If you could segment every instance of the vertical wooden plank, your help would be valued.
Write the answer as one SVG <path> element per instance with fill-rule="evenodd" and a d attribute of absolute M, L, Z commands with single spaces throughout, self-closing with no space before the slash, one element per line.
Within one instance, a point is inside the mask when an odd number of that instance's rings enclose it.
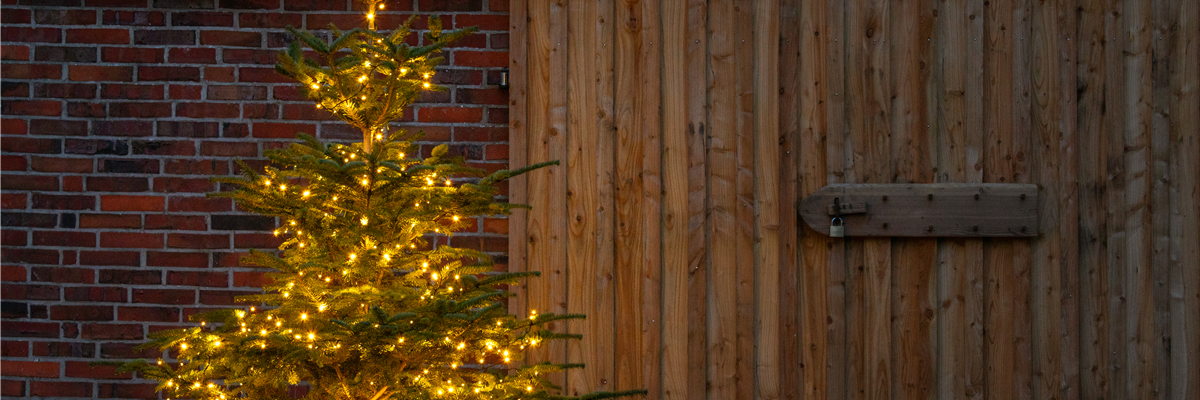
<path fill-rule="evenodd" d="M 848 26 L 847 102 L 846 118 L 850 124 L 851 156 L 848 182 L 867 183 L 892 182 L 892 175 L 889 167 L 890 151 L 890 88 L 887 64 L 890 57 L 887 42 L 889 1 L 865 1 L 848 5 L 846 18 Z M 847 388 L 849 398 L 890 398 L 891 365 L 890 360 L 890 316 L 891 248 L 889 239 L 850 239 L 848 286 L 848 348 L 849 358 Z"/>
<path fill-rule="evenodd" d="M 940 84 L 938 103 L 938 152 L 936 181 L 941 182 L 967 182 L 969 165 L 966 127 L 968 123 L 967 104 L 968 94 L 969 55 L 968 44 L 974 42 L 971 27 L 972 19 L 966 3 L 958 1 L 940 1 L 937 10 L 938 60 Z M 967 300 L 970 292 L 966 246 L 967 240 L 946 238 L 937 243 L 938 300 L 936 361 L 938 398 L 965 398 L 975 393 L 969 388 L 972 349 L 969 340 L 972 330 L 968 314 Z"/>
<path fill-rule="evenodd" d="M 984 183 L 985 128 L 984 97 L 985 78 L 984 69 L 985 63 L 984 50 L 986 45 L 984 0 L 970 0 L 966 2 L 967 11 L 967 48 L 966 99 L 965 104 L 967 117 L 964 126 L 964 141 L 966 160 L 965 178 L 967 182 Z M 984 239 L 968 239 L 965 243 L 965 277 L 967 288 L 964 298 L 965 317 L 967 323 L 965 360 L 967 364 L 964 373 L 966 378 L 963 396 L 967 398 L 983 398 L 986 390 L 985 371 L 984 311 L 985 307 L 984 297 L 986 278 L 984 270 Z"/>
<path fill-rule="evenodd" d="M 1125 200 L 1127 170 L 1124 154 L 1124 139 L 1126 111 L 1125 68 L 1123 61 L 1125 44 L 1123 1 L 1111 0 L 1105 6 L 1105 36 L 1107 43 L 1105 50 L 1105 131 L 1107 170 L 1107 233 L 1108 265 L 1109 341 L 1110 361 L 1109 394 L 1112 399 L 1128 399 L 1129 370 L 1125 350 L 1127 343 L 1127 308 L 1125 298 L 1127 292 L 1126 283 L 1127 275 L 1126 258 L 1128 249 L 1126 245 L 1127 237 L 1126 231 Z"/>
<path fill-rule="evenodd" d="M 933 167 L 930 157 L 930 128 L 934 122 L 930 120 L 926 91 L 932 83 L 931 74 L 933 61 L 929 56 L 932 45 L 933 13 L 935 5 L 932 1 L 898 2 L 891 10 L 888 23 L 890 90 L 891 158 L 893 179 L 898 182 L 929 183 L 933 181 Z M 937 239 L 897 239 L 891 242 L 891 363 L 891 394 L 901 398 L 928 398 L 933 395 L 935 386 L 935 339 L 936 331 L 932 329 L 937 320 L 932 304 L 936 295 L 937 284 L 934 272 L 937 249 Z"/>
<path fill-rule="evenodd" d="M 986 4 L 986 42 L 984 51 L 986 55 L 984 96 L 985 161 L 984 182 L 1011 183 L 1013 175 L 1012 162 L 1013 124 L 1013 48 L 1012 25 L 1013 5 L 1009 2 Z M 986 285 L 984 294 L 985 314 L 986 393 L 988 398 L 1005 399 L 1016 398 L 1013 381 L 1015 363 L 1014 310 L 1013 285 L 1016 278 L 1012 276 L 1013 266 L 1013 240 L 986 240 L 984 248 Z"/>
<path fill-rule="evenodd" d="M 1062 337 L 1060 346 L 1062 377 L 1059 383 L 1062 389 L 1062 400 L 1076 400 L 1080 398 L 1079 383 L 1079 354 L 1080 350 L 1079 333 L 1080 274 L 1079 261 L 1079 195 L 1078 190 L 1079 168 L 1079 136 L 1076 116 L 1078 108 L 1075 84 L 1078 80 L 1076 68 L 1076 57 L 1079 41 L 1077 35 L 1077 7 L 1073 1 L 1057 0 L 1056 6 L 1059 29 L 1055 32 L 1058 43 L 1058 102 L 1059 116 L 1057 120 L 1058 128 L 1062 132 L 1059 144 L 1059 185 L 1062 194 L 1058 200 L 1060 213 L 1059 222 L 1061 237 L 1061 258 L 1058 264 L 1061 276 L 1061 288 L 1058 301 L 1061 305 L 1061 318 L 1057 334 Z"/>
<path fill-rule="evenodd" d="M 1170 398 L 1174 400 L 1190 399 L 1200 397 L 1200 380 L 1194 378 L 1200 373 L 1200 267 L 1200 248 L 1194 244 L 1200 242 L 1200 182 L 1200 121 L 1200 3 L 1185 1 L 1179 5 L 1177 24 L 1177 37 L 1172 61 L 1171 104 L 1172 125 L 1170 129 L 1172 181 L 1170 210 L 1171 218 L 1170 280 L 1172 353 Z"/>
<path fill-rule="evenodd" d="M 707 390 L 710 398 L 733 399 L 737 390 L 735 378 L 737 364 L 736 329 L 737 297 L 736 272 L 737 259 L 736 234 L 737 193 L 736 180 L 736 83 L 734 57 L 734 4 L 732 0 L 714 0 L 709 3 L 708 36 L 709 52 L 709 126 L 711 130 L 708 151 L 710 178 L 708 183 L 709 203 L 709 248 L 710 260 L 708 297 L 707 332 L 708 337 Z"/>
<path fill-rule="evenodd" d="M 616 202 L 617 212 L 616 263 L 615 267 L 617 295 L 616 321 L 623 321 L 617 324 L 616 351 L 616 389 L 644 388 L 642 351 L 643 331 L 642 268 L 644 239 L 642 167 L 643 153 L 641 92 L 642 76 L 641 60 L 642 6 L 638 0 L 617 2 L 615 13 L 616 39 L 614 85 L 616 136 Z"/>
<path fill-rule="evenodd" d="M 549 262 L 540 281 L 547 289 L 546 311 L 561 314 L 568 312 L 567 250 L 569 225 L 567 173 L 570 168 L 569 164 L 565 167 L 559 166 L 548 170 L 550 177 L 548 190 L 549 200 L 548 238 Z M 565 0 L 557 0 L 549 3 L 550 21 L 549 88 L 568 88 L 568 51 L 567 46 L 569 38 L 568 21 Z M 568 108 L 568 90 L 549 90 L 549 160 L 568 160 L 567 140 Z M 556 363 L 566 363 L 567 350 L 565 341 L 549 341 L 546 349 L 549 360 Z M 566 380 L 565 374 L 554 374 L 548 378 L 558 387 L 564 387 Z M 566 333 L 566 323 L 549 324 L 548 329 L 558 333 Z"/>
<path fill-rule="evenodd" d="M 1032 180 L 1039 184 L 1038 227 L 1040 236 L 1032 240 L 1032 273 L 1031 278 L 1033 382 L 1032 393 L 1034 398 L 1062 398 L 1061 385 L 1062 378 L 1061 289 L 1062 235 L 1067 234 L 1060 230 L 1061 211 L 1059 200 L 1062 196 L 1059 171 L 1062 136 L 1059 125 L 1060 118 L 1059 77 L 1058 11 L 1056 1 L 1039 2 L 1031 11 L 1031 42 L 1029 72 L 1032 92 L 1030 161 Z"/>
<path fill-rule="evenodd" d="M 662 74 L 662 164 L 663 168 L 662 263 L 662 398 L 670 400 L 687 399 L 688 346 L 688 213 L 688 182 L 687 79 L 692 75 L 688 72 L 686 55 L 687 15 L 686 4 L 678 1 L 662 2 L 662 27 L 663 71 L 675 71 Z"/>
<path fill-rule="evenodd" d="M 1152 263 L 1153 319 L 1151 342 L 1154 353 L 1153 373 L 1154 379 L 1153 391 L 1158 399 L 1168 399 L 1173 382 L 1170 370 L 1173 356 L 1171 349 L 1173 338 L 1170 328 L 1170 294 L 1169 290 L 1170 272 L 1170 201 L 1169 188 L 1171 179 L 1170 170 L 1170 116 L 1172 61 L 1176 38 L 1174 30 L 1179 9 L 1177 1 L 1152 0 L 1150 44 L 1151 72 L 1151 130 L 1141 133 L 1149 137 L 1150 163 L 1150 198 L 1149 207 L 1151 231 L 1151 252 Z"/>
<path fill-rule="evenodd" d="M 615 120 L 614 71 L 615 48 L 614 7 L 613 0 L 595 0 L 597 10 L 594 25 L 598 35 L 594 61 L 596 66 L 595 82 L 597 101 L 595 121 L 598 137 L 596 160 L 599 203 L 597 214 L 597 279 L 596 283 L 598 311 L 596 316 L 589 315 L 588 320 L 594 320 L 598 331 L 597 345 L 601 349 L 597 356 L 600 366 L 589 366 L 597 375 L 598 383 L 597 390 L 611 390 L 615 389 L 616 367 L 615 361 L 616 347 L 616 284 L 615 280 L 617 219 L 616 206 L 616 177 L 615 156 L 617 141 Z"/>
<path fill-rule="evenodd" d="M 653 396 L 661 396 L 661 315 L 662 311 L 661 284 L 662 267 L 661 206 L 662 189 L 661 174 L 662 143 L 660 136 L 662 130 L 660 102 L 661 90 L 660 78 L 662 71 L 661 51 L 660 0 L 641 0 L 638 21 L 641 25 L 638 58 L 638 89 L 639 127 L 642 150 L 641 174 L 642 187 L 640 192 L 641 200 L 642 251 L 639 265 L 641 308 L 641 366 L 643 387 Z"/>
<path fill-rule="evenodd" d="M 550 115 L 551 44 L 550 7 L 548 2 L 529 3 L 529 82 L 528 103 L 529 135 L 528 150 L 530 164 L 551 160 L 551 142 L 552 129 Z M 554 169 L 563 167 L 551 167 L 528 173 L 528 190 L 530 210 L 528 224 L 529 249 L 527 269 L 541 273 L 540 277 L 527 282 L 527 315 L 538 310 L 547 311 L 551 301 L 551 290 L 547 285 L 553 266 L 552 261 L 553 254 L 559 250 L 554 247 L 555 242 L 551 237 L 555 205 L 552 201 L 552 183 L 557 175 Z M 548 347 L 527 348 L 527 362 L 536 363 L 551 361 Z"/>
<path fill-rule="evenodd" d="M 826 128 L 820 132 L 826 141 L 824 156 L 826 183 L 845 183 L 850 152 L 846 142 L 850 132 L 846 120 L 846 56 L 850 43 L 846 28 L 846 14 L 847 2 L 830 0 L 825 2 L 824 12 L 815 9 L 813 18 L 823 18 L 827 24 L 824 42 L 827 47 L 823 82 L 827 85 L 824 94 L 818 96 L 813 113 L 826 113 Z M 844 399 L 848 394 L 847 306 L 846 290 L 848 270 L 846 240 L 823 239 L 827 254 L 825 301 L 824 305 L 826 320 L 825 383 L 827 398 Z M 826 104 L 823 111 L 820 106 L 822 100 Z M 820 280 L 816 280 L 813 284 L 818 288 Z M 821 261 L 814 261 L 818 267 Z M 821 74 L 815 77 L 821 80 Z M 810 189 L 816 190 L 819 186 Z"/>
<path fill-rule="evenodd" d="M 510 80 L 510 168 L 518 168 L 527 164 L 528 131 L 527 126 L 528 79 L 530 74 L 527 55 L 528 29 L 525 0 L 515 0 L 510 5 L 510 35 L 515 39 L 510 41 L 510 68 L 512 72 Z M 527 270 L 528 261 L 527 257 L 528 245 L 527 235 L 528 209 L 514 209 L 509 218 L 509 232 L 511 237 L 517 240 L 509 240 L 508 269 L 512 272 L 521 272 Z M 510 203 L 525 204 L 528 198 L 528 179 L 527 174 L 510 179 Z M 526 290 L 522 285 L 516 288 L 511 288 L 515 295 L 508 303 L 510 312 L 519 315 L 525 314 Z"/>
<path fill-rule="evenodd" d="M 1016 1 L 1011 18 L 1013 35 L 1013 62 L 1011 66 L 1013 77 L 1013 108 L 1012 153 L 1013 183 L 1033 183 L 1033 163 L 1029 161 L 1032 145 L 1032 88 L 1030 72 L 1031 64 L 1031 34 L 1032 0 Z M 1011 317 L 1013 325 L 1014 367 L 1012 372 L 1015 398 L 1032 399 L 1032 381 L 1034 356 L 1032 350 L 1033 337 L 1031 292 L 1033 263 L 1032 245 L 1030 240 L 1012 240 L 1013 252 L 1013 269 L 1010 276 L 1011 290 L 1009 300 L 1014 306 Z"/>
<path fill-rule="evenodd" d="M 800 2 L 796 0 L 781 0 L 779 6 L 778 92 L 778 116 L 780 155 L 779 177 L 780 183 L 778 207 L 779 225 L 779 292 L 778 305 L 780 330 L 779 367 L 779 383 L 780 397 L 786 400 L 799 400 L 807 387 L 801 384 L 801 364 L 821 367 L 822 363 L 806 364 L 801 351 L 800 310 L 799 296 L 801 291 L 797 283 L 798 269 L 803 264 L 798 262 L 798 232 L 801 226 L 795 206 L 800 201 L 798 176 L 800 101 L 799 88 L 801 36 L 800 32 L 807 30 L 800 26 Z M 811 58 L 820 59 L 817 52 Z M 829 40 L 827 36 L 820 40 Z"/>
<path fill-rule="evenodd" d="M 706 399 L 708 374 L 706 367 L 712 363 L 708 358 L 708 272 L 709 268 L 708 235 L 711 230 L 709 220 L 707 151 L 709 143 L 708 116 L 708 74 L 707 4 L 706 0 L 688 0 L 687 5 L 686 70 L 688 75 L 686 94 L 688 141 L 688 281 L 688 400 Z"/>
<path fill-rule="evenodd" d="M 774 1 L 755 3 L 754 13 L 756 29 L 754 33 L 754 177 L 755 245 L 754 254 L 756 267 L 755 274 L 755 400 L 774 400 L 780 397 L 779 377 L 780 355 L 779 295 L 780 275 L 779 211 L 781 142 L 780 138 L 778 98 L 779 74 L 779 3 Z"/>
<path fill-rule="evenodd" d="M 1077 69 L 1079 76 L 1077 86 L 1079 146 L 1079 211 L 1080 323 L 1079 327 L 1080 353 L 1080 399 L 1107 398 L 1109 382 L 1108 312 L 1107 297 L 1108 259 L 1106 221 L 1106 189 L 1107 159 L 1105 149 L 1107 117 L 1104 111 L 1106 65 L 1105 61 L 1106 41 L 1104 26 L 1105 14 L 1103 5 L 1095 2 L 1081 2 L 1078 14 L 1079 21 Z"/>
<path fill-rule="evenodd" d="M 734 90 L 736 146 L 736 186 L 737 196 L 735 217 L 736 221 L 735 242 L 738 262 L 736 266 L 736 384 L 735 399 L 750 400 L 754 395 L 755 333 L 755 273 L 757 266 L 755 262 L 755 189 L 754 163 L 757 156 L 754 151 L 755 98 L 754 85 L 754 36 L 759 27 L 755 26 L 754 13 L 754 0 L 734 0 L 734 11 L 730 17 L 734 19 Z"/>
<path fill-rule="evenodd" d="M 799 170 L 798 175 L 799 199 L 806 197 L 825 185 L 827 180 L 826 160 L 827 148 L 822 144 L 827 136 L 841 136 L 842 132 L 829 132 L 826 122 L 825 104 L 830 94 L 827 87 L 831 81 L 826 77 L 827 55 L 835 37 L 839 37 L 841 32 L 832 32 L 827 25 L 828 3 L 819 1 L 805 1 L 800 4 L 799 21 L 799 59 L 797 89 L 799 98 L 798 108 L 794 113 L 798 115 Z M 828 282 L 828 250 L 836 241 L 800 223 L 799 236 L 799 273 L 800 351 L 801 393 L 805 399 L 841 398 L 842 393 L 830 393 L 827 381 L 831 374 L 842 375 L 842 369 L 831 371 L 827 369 L 828 360 L 844 360 L 843 354 L 829 354 L 827 332 L 833 325 L 828 321 L 831 307 L 841 308 L 842 304 L 828 304 L 826 286 L 819 283 Z M 827 156 L 841 159 L 843 150 L 838 148 L 838 153 Z"/>
<path fill-rule="evenodd" d="M 1124 125 L 1126 180 L 1125 200 L 1127 237 L 1126 280 L 1127 326 L 1126 362 L 1129 369 L 1128 393 L 1131 398 L 1145 399 L 1154 398 L 1153 311 L 1153 262 L 1151 248 L 1153 229 L 1149 211 L 1151 190 L 1150 147 L 1152 89 L 1151 84 L 1151 18 L 1150 1 L 1129 1 L 1124 4 L 1126 43 L 1124 54 L 1126 111 Z"/>
<path fill-rule="evenodd" d="M 568 371 L 566 393 L 573 396 L 589 393 L 601 386 L 601 374 L 604 369 L 601 354 L 611 350 L 599 346 L 611 329 L 600 324 L 605 313 L 599 302 L 611 288 L 611 281 L 600 274 L 598 265 L 600 210 L 598 157 L 600 140 L 596 118 L 598 108 L 596 80 L 597 73 L 596 60 L 598 48 L 596 3 L 573 2 L 568 5 L 569 18 L 567 46 L 569 67 L 568 84 L 568 108 L 567 201 L 570 229 L 566 244 L 568 273 L 569 312 L 586 314 L 588 319 L 571 323 L 570 332 L 584 335 L 583 340 L 570 342 L 567 360 L 586 364 L 585 370 Z"/>

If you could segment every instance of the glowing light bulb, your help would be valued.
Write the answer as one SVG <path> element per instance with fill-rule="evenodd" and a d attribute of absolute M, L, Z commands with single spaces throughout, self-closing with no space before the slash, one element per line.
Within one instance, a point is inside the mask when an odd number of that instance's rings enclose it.
<path fill-rule="evenodd" d="M 264 329 L 263 329 L 261 330 L 260 331 L 260 335 L 266 335 L 267 333 L 268 332 Z"/>
<path fill-rule="evenodd" d="M 361 100 L 365 100 L 364 101 L 366 100 L 366 96 L 364 95 L 365 96 L 361 96 Z"/>
<path fill-rule="evenodd" d="M 451 182 L 450 180 L 446 180 L 445 183 L 446 186 L 451 186 Z"/>
<path fill-rule="evenodd" d="M 301 317 L 302 320 L 306 320 L 307 318 L 307 314 L 302 312 Z"/>
<path fill-rule="evenodd" d="M 352 261 L 353 260 L 356 258 L 356 254 L 353 253 L 349 255 L 349 257 Z"/>
<path fill-rule="evenodd" d="M 456 215 L 452 217 L 453 221 L 459 221 L 460 217 Z"/>
<path fill-rule="evenodd" d="M 281 321 L 277 321 L 275 325 L 277 327 L 281 327 Z"/>
<path fill-rule="evenodd" d="M 218 347 L 221 346 L 222 343 L 219 341 L 218 341 L 214 343 L 214 347 Z"/>
<path fill-rule="evenodd" d="M 400 74 L 402 74 L 402 75 L 407 73 L 407 69 L 405 68 L 401 68 L 400 70 Z"/>
<path fill-rule="evenodd" d="M 382 140 L 382 136 L 381 134 L 377 134 L 375 138 L 377 139 L 375 140 Z"/>
<path fill-rule="evenodd" d="M 364 66 L 368 67 L 372 66 L 371 65 L 370 61 L 365 61 L 364 64 Z"/>
<path fill-rule="evenodd" d="M 374 19 L 375 16 L 374 13 L 369 13 L 367 16 L 368 19 Z"/>
<path fill-rule="evenodd" d="M 307 190 L 302 193 L 303 198 L 304 197 L 306 197 L 310 195 L 310 191 L 307 191 Z"/>
<path fill-rule="evenodd" d="M 365 186 L 369 185 L 369 180 L 365 179 L 364 178 L 361 182 L 362 185 Z"/>
<path fill-rule="evenodd" d="M 311 88 L 315 90 L 318 89 L 319 89 L 319 85 L 314 83 L 314 84 L 311 85 Z"/>
<path fill-rule="evenodd" d="M 310 340 L 314 340 L 315 338 L 315 334 L 313 333 L 309 333 L 308 335 L 308 339 Z"/>
<path fill-rule="evenodd" d="M 436 280 L 438 279 L 438 275 L 437 273 L 433 273 L 432 276 L 432 280 Z"/>
<path fill-rule="evenodd" d="M 182 343 L 181 345 L 181 349 L 184 350 L 185 350 L 189 347 L 188 346 L 186 343 Z"/>
<path fill-rule="evenodd" d="M 379 3 L 379 9 L 381 9 L 381 10 L 385 8 L 384 6 L 385 5 L 381 3 L 380 5 Z"/>
<path fill-rule="evenodd" d="M 426 82 L 422 85 L 426 88 L 430 88 L 431 86 L 431 84 L 427 82 Z"/>
<path fill-rule="evenodd" d="M 365 81 L 367 77 L 365 76 L 360 76 L 360 78 L 358 80 L 360 83 Z"/>
<path fill-rule="evenodd" d="M 286 184 L 281 184 L 280 186 L 280 190 L 282 191 L 286 190 L 287 186 Z"/>
<path fill-rule="evenodd" d="M 384 256 L 385 260 L 390 261 L 390 254 L 386 254 L 385 252 Z"/>

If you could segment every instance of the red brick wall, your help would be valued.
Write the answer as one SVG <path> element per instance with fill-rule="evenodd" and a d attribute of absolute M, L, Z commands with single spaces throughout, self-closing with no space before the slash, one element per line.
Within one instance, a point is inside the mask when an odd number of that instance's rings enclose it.
<path fill-rule="evenodd" d="M 235 295 L 255 292 L 262 272 L 238 265 L 239 256 L 250 248 L 271 248 L 274 219 L 238 213 L 228 199 L 206 199 L 204 193 L 217 189 L 207 178 L 238 172 L 237 157 L 261 166 L 261 152 L 285 143 L 298 130 L 331 140 L 354 141 L 360 135 L 318 112 L 272 69 L 276 52 L 288 42 L 285 25 L 322 28 L 332 21 L 341 27 L 354 27 L 363 20 L 347 0 L 2 0 L 2 123 L 0 127 L 2 207 L 2 397 L 154 397 L 153 386 L 103 367 L 90 367 L 88 361 L 159 356 L 132 350 L 150 331 L 182 325 L 195 311 L 229 305 Z M 451 91 L 426 95 L 399 126 L 426 131 L 425 150 L 444 141 L 474 164 L 493 171 L 507 167 L 507 93 L 494 86 L 507 62 L 507 0 L 388 0 L 380 27 L 391 26 L 413 13 L 441 15 L 446 26 L 479 26 L 481 31 L 445 53 L 448 61 L 436 78 Z M 506 225 L 502 219 L 483 219 L 474 232 L 457 234 L 453 244 L 500 253 L 506 249 Z"/>

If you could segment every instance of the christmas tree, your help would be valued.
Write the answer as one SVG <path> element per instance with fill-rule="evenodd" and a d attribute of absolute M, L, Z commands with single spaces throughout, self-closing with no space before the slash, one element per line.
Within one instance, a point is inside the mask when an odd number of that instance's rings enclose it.
<path fill-rule="evenodd" d="M 298 40 L 281 53 L 277 71 L 299 82 L 318 108 L 324 109 L 363 132 L 363 143 L 350 145 L 325 143 L 301 133 L 299 142 L 267 154 L 272 164 L 260 173 L 244 165 L 244 176 L 215 179 L 236 189 L 211 195 L 232 198 L 245 210 L 278 218 L 282 226 L 273 233 L 284 238 L 279 252 L 252 251 L 243 262 L 273 270 L 262 294 L 238 299 L 254 306 L 209 312 L 191 318 L 200 326 L 154 333 L 146 346 L 166 350 L 175 360 L 134 361 L 120 368 L 160 382 L 157 388 L 168 398 L 223 399 L 229 398 L 284 399 L 290 386 L 305 383 L 311 387 L 306 399 L 494 399 L 563 398 L 545 376 L 578 364 L 521 364 L 524 349 L 549 341 L 580 338 L 546 329 L 548 323 L 582 316 L 532 313 L 520 319 L 507 311 L 508 286 L 537 273 L 495 273 L 489 255 L 437 241 L 468 225 L 469 217 L 507 214 L 515 205 L 495 201 L 497 182 L 551 163 L 486 175 L 449 155 L 447 145 L 436 146 L 429 157 L 421 158 L 412 134 L 389 126 L 425 90 L 442 90 L 431 82 L 440 49 L 474 29 L 443 32 L 437 19 L 431 18 L 424 46 L 407 45 L 412 20 L 387 33 L 374 30 L 377 1 L 367 1 L 368 28 L 343 32 L 331 26 L 328 42 L 307 31 L 290 29 Z M 590 393 L 582 398 L 614 397 L 631 393 Z"/>

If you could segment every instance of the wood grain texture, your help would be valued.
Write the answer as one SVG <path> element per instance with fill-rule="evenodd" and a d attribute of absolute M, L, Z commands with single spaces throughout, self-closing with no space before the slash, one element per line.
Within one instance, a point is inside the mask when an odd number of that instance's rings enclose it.
<path fill-rule="evenodd" d="M 707 392 L 710 398 L 733 399 L 736 393 L 737 343 L 737 301 L 736 268 L 738 264 L 736 243 L 737 229 L 736 213 L 737 203 L 736 171 L 737 161 L 735 84 L 734 43 L 734 4 L 731 0 L 710 1 L 708 12 L 708 66 L 710 79 L 708 93 L 709 123 L 710 131 L 707 160 L 710 172 L 708 183 L 709 253 L 707 329 Z"/>
<path fill-rule="evenodd" d="M 1200 5 L 1195 2 L 1184 2 L 1178 7 L 1175 46 L 1173 51 L 1170 112 L 1173 117 L 1170 130 L 1172 183 L 1170 208 L 1171 218 L 1170 280 L 1172 353 L 1170 398 L 1174 400 L 1200 397 L 1200 381 L 1194 378 L 1200 371 L 1200 267 L 1200 247 L 1193 245 L 1200 242 L 1200 155 L 1200 100 Z"/>
<path fill-rule="evenodd" d="M 644 146 L 642 127 L 642 114 L 648 111 L 641 109 L 643 70 L 640 66 L 642 59 L 642 4 L 638 1 L 617 2 L 614 16 L 616 40 L 614 82 L 616 143 L 615 185 L 617 234 L 615 275 L 616 279 L 616 388 L 621 389 L 632 389 L 645 387 L 642 358 L 643 322 L 642 270 L 644 238 L 642 166 Z"/>
<path fill-rule="evenodd" d="M 798 100 L 794 112 L 797 118 L 798 165 L 798 202 L 825 185 L 827 178 L 826 164 L 827 150 L 822 144 L 827 135 L 841 135 L 841 132 L 830 133 L 827 126 L 825 104 L 830 95 L 827 86 L 826 71 L 828 48 L 834 44 L 827 23 L 829 3 L 816 1 L 800 2 L 797 63 L 799 75 L 796 88 Z M 797 278 L 799 303 L 800 383 L 800 394 L 803 399 L 841 398 L 842 393 L 830 393 L 829 375 L 840 377 L 844 374 L 841 369 L 830 371 L 827 366 L 829 358 L 828 331 L 833 324 L 826 321 L 830 316 L 826 286 L 819 283 L 828 282 L 828 250 L 835 243 L 840 245 L 842 241 L 828 238 L 825 234 L 816 232 L 806 225 L 798 224 L 799 245 L 798 274 Z M 841 353 L 833 356 L 842 360 Z"/>
<path fill-rule="evenodd" d="M 755 304 L 755 368 L 754 391 L 756 400 L 774 400 L 780 398 L 780 315 L 779 311 L 780 277 L 780 217 L 779 213 L 780 193 L 780 167 L 782 148 L 780 141 L 778 97 L 779 73 L 778 66 L 779 8 L 776 2 L 756 2 L 754 12 L 756 29 L 754 33 L 754 149 L 755 243 L 754 256 L 756 265 L 754 282 Z"/>
<path fill-rule="evenodd" d="M 569 232 L 566 245 L 569 295 L 567 306 L 569 312 L 587 314 L 589 319 L 570 323 L 570 332 L 584 335 L 583 340 L 569 343 L 568 359 L 586 364 L 587 368 L 583 370 L 568 371 L 566 393 L 576 395 L 589 393 L 601 386 L 601 371 L 605 371 L 601 355 L 611 349 L 599 346 L 604 337 L 609 336 L 608 327 L 600 325 L 606 310 L 598 302 L 611 287 L 607 279 L 598 271 L 600 198 L 599 191 L 600 174 L 595 156 L 599 151 L 600 134 L 595 120 L 597 115 L 596 54 L 599 47 L 596 4 L 575 2 L 568 5 L 568 42 L 567 47 L 569 67 L 568 88 L 567 175 L 567 200 Z"/>
<path fill-rule="evenodd" d="M 687 12 L 685 2 L 662 2 L 662 34 L 663 70 L 680 72 L 662 75 L 662 252 L 662 399 L 687 399 L 689 394 L 687 382 L 689 366 L 688 347 L 688 205 L 689 183 L 688 175 L 687 80 L 692 75 L 687 67 Z"/>
<path fill-rule="evenodd" d="M 525 0 L 516 0 L 511 3 L 510 34 L 516 39 L 510 41 L 510 69 L 514 72 L 510 78 L 510 93 L 515 93 L 510 100 L 509 128 L 511 140 L 510 149 L 510 168 L 516 168 L 527 164 L 528 129 L 527 125 L 528 81 L 529 77 L 528 54 L 528 25 L 525 18 L 526 12 Z M 509 241 L 507 266 L 510 272 L 527 272 L 528 239 L 527 241 L 528 209 L 514 209 L 509 218 L 509 236 L 518 239 Z M 524 175 L 510 179 L 510 202 L 517 204 L 526 204 L 528 197 L 528 177 Z M 523 286 L 509 289 L 515 293 L 508 303 L 509 311 L 519 316 L 524 314 L 527 294 Z"/>
<path fill-rule="evenodd" d="M 586 312 L 590 318 L 569 328 L 595 338 L 530 355 L 595 364 L 567 374 L 567 395 L 598 389 L 649 388 L 652 398 L 1145 398 L 1195 398 L 1200 316 L 1197 278 L 1198 170 L 1197 6 L 1175 0 L 1083 2 L 1039 1 L 809 2 L 606 0 L 599 2 L 513 3 L 512 164 L 555 158 L 567 163 L 513 182 L 512 201 L 535 203 L 534 212 L 512 216 L 510 270 L 545 270 L 547 278 L 532 280 L 509 305 L 523 314 L 530 308 Z M 1035 183 L 1038 210 L 1034 239 L 831 239 L 797 220 L 798 201 L 832 183 Z"/>

